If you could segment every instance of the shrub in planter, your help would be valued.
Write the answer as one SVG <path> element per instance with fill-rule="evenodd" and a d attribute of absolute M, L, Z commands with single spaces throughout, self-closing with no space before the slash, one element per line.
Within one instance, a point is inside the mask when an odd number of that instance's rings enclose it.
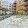
<path fill-rule="evenodd" d="M 2 15 L 4 15 L 3 12 Z"/>
<path fill-rule="evenodd" d="M 1 17 L 3 15 L 1 14 L 0 14 Z"/>
<path fill-rule="evenodd" d="M 7 15 L 7 14 L 8 13 L 4 14 Z"/>

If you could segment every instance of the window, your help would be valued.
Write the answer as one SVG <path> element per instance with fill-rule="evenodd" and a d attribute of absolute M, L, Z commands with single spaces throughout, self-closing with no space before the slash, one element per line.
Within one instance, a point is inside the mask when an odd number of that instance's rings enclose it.
<path fill-rule="evenodd" d="M 3 5 L 2 4 L 2 6 L 3 6 Z"/>
<path fill-rule="evenodd" d="M 17 8 L 13 9 L 16 10 L 16 9 Z"/>
<path fill-rule="evenodd" d="M 11 7 L 10 5 L 9 7 Z"/>
<path fill-rule="evenodd" d="M 28 8 L 25 9 L 28 10 Z"/>
<path fill-rule="evenodd" d="M 7 6 L 8 8 L 8 5 L 4 5 Z"/>
<path fill-rule="evenodd" d="M 15 2 L 14 4 L 16 4 Z"/>
<path fill-rule="evenodd" d="M 11 4 L 10 3 L 10 5 L 11 5 Z"/>
<path fill-rule="evenodd" d="M 11 9 L 10 7 L 9 9 Z"/>
<path fill-rule="evenodd" d="M 14 7 L 16 7 L 15 5 Z"/>
<path fill-rule="evenodd" d="M 16 4 L 13 5 L 16 6 Z"/>
<path fill-rule="evenodd" d="M 3 1 L 2 3 L 4 3 Z"/>
<path fill-rule="evenodd" d="M 28 2 L 26 2 L 26 5 L 28 5 Z"/>
<path fill-rule="evenodd" d="M 25 0 L 25 2 L 28 1 L 28 0 Z"/>

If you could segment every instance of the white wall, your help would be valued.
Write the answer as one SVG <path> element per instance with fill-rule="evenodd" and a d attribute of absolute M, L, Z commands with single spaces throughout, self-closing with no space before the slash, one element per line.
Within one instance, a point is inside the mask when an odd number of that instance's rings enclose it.
<path fill-rule="evenodd" d="M 8 8 L 10 10 L 9 8 L 11 8 L 12 9 L 12 4 L 7 2 L 2 2 L 2 6 L 3 8 Z M 11 4 L 11 5 L 10 4 Z M 11 7 L 10 7 L 11 6 Z"/>
<path fill-rule="evenodd" d="M 4 8 L 8 8 L 9 7 L 9 3 L 2 2 L 2 7 Z"/>

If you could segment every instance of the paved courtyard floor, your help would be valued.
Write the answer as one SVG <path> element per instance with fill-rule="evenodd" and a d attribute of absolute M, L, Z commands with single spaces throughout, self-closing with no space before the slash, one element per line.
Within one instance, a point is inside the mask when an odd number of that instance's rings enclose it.
<path fill-rule="evenodd" d="M 0 28 L 28 28 L 28 20 L 27 18 L 24 22 L 23 20 L 21 25 L 20 22 L 21 18 L 16 18 L 16 15 L 14 15 L 6 19 L 0 21 Z M 15 22 L 9 22 L 13 20 L 14 20 Z M 19 25 L 17 22 L 17 21 L 19 21 Z"/>

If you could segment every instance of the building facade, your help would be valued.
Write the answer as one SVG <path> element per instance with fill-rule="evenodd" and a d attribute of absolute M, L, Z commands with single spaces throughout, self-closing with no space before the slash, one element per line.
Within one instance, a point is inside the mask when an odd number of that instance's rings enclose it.
<path fill-rule="evenodd" d="M 2 4 L 1 5 L 1 0 L 0 1 L 0 8 Z"/>
<path fill-rule="evenodd" d="M 12 13 L 12 4 L 10 2 L 4 1 L 2 3 L 2 8 L 6 8 L 10 11 L 6 11 L 7 15 L 9 13 Z"/>
<path fill-rule="evenodd" d="M 1 0 L 0 1 L 0 16 L 2 14 L 2 10 L 1 6 L 2 4 L 1 5 Z"/>
<path fill-rule="evenodd" d="M 2 13 L 2 8 L 0 8 L 0 16 Z"/>
<path fill-rule="evenodd" d="M 25 0 L 16 0 L 16 14 L 18 12 L 19 13 L 26 14 L 26 5 L 25 7 L 26 3 Z"/>
<path fill-rule="evenodd" d="M 6 1 L 2 1 L 2 8 L 8 8 L 9 7 L 9 3 Z"/>
<path fill-rule="evenodd" d="M 26 4 L 25 7 L 26 5 L 27 16 L 28 14 L 28 0 L 25 0 Z"/>
<path fill-rule="evenodd" d="M 13 6 L 13 7 L 12 11 L 15 16 L 16 12 L 16 2 L 14 2 L 12 6 Z"/>

